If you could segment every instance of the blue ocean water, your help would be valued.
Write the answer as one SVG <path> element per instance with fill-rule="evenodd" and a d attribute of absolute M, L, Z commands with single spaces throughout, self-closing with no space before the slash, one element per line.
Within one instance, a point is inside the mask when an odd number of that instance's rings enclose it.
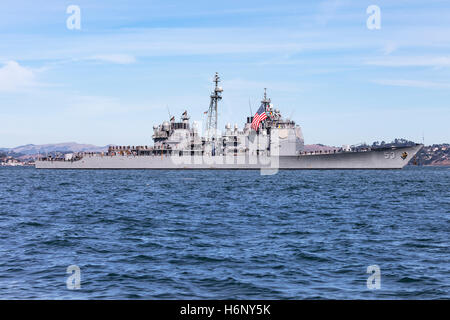
<path fill-rule="evenodd" d="M 37 170 L 33 168 L 0 168 L 0 299 L 11 299 L 237 299 L 425 299 L 450 298 L 450 257 L 449 242 L 450 220 L 450 168 L 414 168 L 394 171 L 284 171 L 272 176 L 261 176 L 258 171 L 109 171 L 70 171 Z M 81 271 L 81 289 L 69 290 L 66 286 L 68 265 L 77 265 Z M 367 268 L 370 264 L 380 266 L 380 289 L 367 289 Z"/>

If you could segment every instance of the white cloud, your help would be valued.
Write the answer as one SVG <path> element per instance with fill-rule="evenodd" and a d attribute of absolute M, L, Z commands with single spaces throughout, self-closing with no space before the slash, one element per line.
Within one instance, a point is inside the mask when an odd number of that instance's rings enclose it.
<path fill-rule="evenodd" d="M 450 67 L 450 56 L 431 57 L 423 56 L 421 57 L 395 57 L 385 58 L 367 61 L 366 64 L 370 65 L 392 67 Z"/>
<path fill-rule="evenodd" d="M 299 83 L 286 82 L 280 81 L 271 81 L 267 82 L 261 81 L 253 81 L 237 78 L 228 80 L 224 80 L 223 83 L 227 90 L 236 92 L 237 91 L 242 91 L 247 92 L 250 90 L 257 90 L 263 92 L 264 88 L 268 88 L 268 90 L 278 91 L 283 92 L 298 92 L 303 90 L 304 85 Z"/>
<path fill-rule="evenodd" d="M 131 103 L 128 101 L 125 103 L 119 98 L 111 96 L 97 96 L 79 95 L 71 93 L 73 94 L 64 94 L 64 98 L 61 98 L 61 104 L 65 107 L 63 110 L 65 116 L 72 118 L 80 118 L 84 119 L 101 117 L 122 114 L 127 114 L 131 112 L 144 112 L 158 108 L 158 106 L 154 104 L 149 104 Z"/>
<path fill-rule="evenodd" d="M 105 55 L 96 55 L 88 58 L 85 60 L 93 60 L 106 62 L 120 64 L 131 64 L 136 62 L 136 58 L 134 56 L 126 54 L 109 54 Z"/>
<path fill-rule="evenodd" d="M 84 38 L 69 39 L 62 37 L 40 35 L 31 37 L 23 36 L 19 39 L 15 39 L 11 36 L 4 36 L 7 40 L 0 42 L 0 59 L 12 59 L 9 57 L 18 57 L 22 60 L 63 60 L 70 56 L 75 60 L 87 60 L 120 63 L 132 63 L 136 60 L 136 56 L 142 57 L 191 55 L 240 54 L 265 53 L 288 54 L 297 53 L 303 50 L 326 50 L 353 47 L 367 40 L 358 38 L 355 40 L 351 39 L 344 41 L 338 40 L 336 35 L 330 42 L 328 37 L 315 30 L 306 31 L 302 30 L 278 28 L 249 28 L 229 27 L 227 28 L 175 28 L 123 29 L 113 33 L 88 33 Z M 19 42 L 13 46 L 7 44 L 13 41 Z"/>
<path fill-rule="evenodd" d="M 447 83 L 443 82 L 424 81 L 416 80 L 397 80 L 382 79 L 378 80 L 374 80 L 373 82 L 378 84 L 392 86 L 410 87 L 419 88 L 423 88 L 444 89 L 448 89 L 450 88 L 450 84 L 448 81 Z"/>
<path fill-rule="evenodd" d="M 15 92 L 24 90 L 38 85 L 35 72 L 33 69 L 21 66 L 18 62 L 14 61 L 7 61 L 0 69 L 0 92 Z"/>
<path fill-rule="evenodd" d="M 385 55 L 389 55 L 398 49 L 398 47 L 396 43 L 389 41 L 384 46 L 382 50 Z"/>

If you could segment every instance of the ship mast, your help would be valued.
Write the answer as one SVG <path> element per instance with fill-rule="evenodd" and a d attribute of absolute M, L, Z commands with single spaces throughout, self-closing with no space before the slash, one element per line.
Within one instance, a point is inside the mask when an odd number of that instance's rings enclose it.
<path fill-rule="evenodd" d="M 264 88 L 264 97 L 262 101 L 261 99 L 261 103 L 264 107 L 264 111 L 267 112 L 269 111 L 271 100 L 270 98 L 267 98 L 267 88 Z M 266 125 L 269 121 L 272 125 L 273 120 L 271 116 L 268 115 L 268 118 L 266 120 Z"/>
<path fill-rule="evenodd" d="M 208 112 L 207 125 L 207 142 L 212 140 L 217 141 L 217 127 L 218 115 L 217 111 L 218 107 L 218 101 L 222 99 L 221 94 L 223 91 L 223 89 L 217 85 L 220 81 L 217 71 L 213 81 L 215 84 L 215 88 L 210 97 L 211 98 Z"/>
<path fill-rule="evenodd" d="M 269 106 L 271 102 L 271 101 L 270 97 L 268 100 L 266 91 L 267 89 L 268 88 L 264 88 L 264 99 L 261 101 L 265 108 L 264 112 L 265 111 L 267 111 L 267 109 Z"/>

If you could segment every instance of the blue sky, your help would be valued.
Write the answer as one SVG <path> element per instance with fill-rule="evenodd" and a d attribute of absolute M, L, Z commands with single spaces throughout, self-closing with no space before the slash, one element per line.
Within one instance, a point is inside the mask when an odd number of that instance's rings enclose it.
<path fill-rule="evenodd" d="M 337 145 L 405 138 L 420 142 L 424 134 L 426 144 L 450 142 L 450 2 L 437 0 L 419 1 L 338 0 L 318 1 L 145 1 L 49 0 L 43 1 L 4 0 L 0 4 L 0 148 L 32 143 L 37 144 L 75 141 L 80 143 L 142 145 L 151 144 L 152 126 L 168 118 L 167 108 L 178 117 L 187 108 L 193 120 L 204 121 L 203 113 L 208 107 L 213 74 L 217 71 L 223 79 L 224 97 L 219 107 L 219 124 L 221 129 L 228 122 L 241 126 L 249 112 L 249 100 L 255 112 L 266 86 L 275 106 L 302 126 L 306 143 Z M 78 5 L 81 10 L 81 30 L 69 30 L 66 25 L 68 5 Z M 378 5 L 381 10 L 381 30 L 369 30 L 366 25 L 368 5 Z"/>

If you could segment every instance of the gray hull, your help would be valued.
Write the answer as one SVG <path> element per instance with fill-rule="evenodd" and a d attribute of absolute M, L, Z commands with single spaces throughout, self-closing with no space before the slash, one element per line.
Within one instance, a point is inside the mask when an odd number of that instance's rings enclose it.
<path fill-rule="evenodd" d="M 267 157 L 247 156 L 219 157 L 206 157 L 152 156 L 136 156 L 128 155 L 104 156 L 97 154 L 84 156 L 81 160 L 73 161 L 40 160 L 36 161 L 35 167 L 39 169 L 265 169 L 269 170 L 304 169 L 402 169 L 423 146 L 419 144 L 414 146 L 375 150 L 363 152 L 346 152 L 326 154 L 317 154 L 290 156 Z"/>

